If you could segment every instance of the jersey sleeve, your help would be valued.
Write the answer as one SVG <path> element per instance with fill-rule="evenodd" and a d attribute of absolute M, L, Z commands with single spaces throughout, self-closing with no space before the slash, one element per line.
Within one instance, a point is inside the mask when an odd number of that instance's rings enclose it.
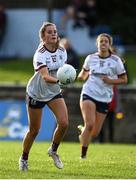
<path fill-rule="evenodd" d="M 89 66 L 90 62 L 90 56 L 88 55 L 85 60 L 83 65 L 83 69 L 87 71 L 91 70 L 90 69 L 90 64 Z"/>
<path fill-rule="evenodd" d="M 124 65 L 121 59 L 119 57 L 117 64 L 117 75 L 125 74 L 126 72 Z"/>
<path fill-rule="evenodd" d="M 42 53 L 38 52 L 37 51 L 34 55 L 33 61 L 33 65 L 36 72 L 37 71 L 42 68 L 45 67 L 46 67 L 46 62 L 42 60 L 44 60 L 43 55 Z"/>

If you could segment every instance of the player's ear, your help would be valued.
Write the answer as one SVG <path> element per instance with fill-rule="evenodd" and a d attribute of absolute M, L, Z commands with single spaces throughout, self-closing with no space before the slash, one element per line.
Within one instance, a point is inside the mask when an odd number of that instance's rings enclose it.
<path fill-rule="evenodd" d="M 98 42 L 96 40 L 96 47 L 98 47 Z"/>
<path fill-rule="evenodd" d="M 44 35 L 43 33 L 41 39 L 42 37 L 42 41 L 46 41 L 45 33 Z"/>

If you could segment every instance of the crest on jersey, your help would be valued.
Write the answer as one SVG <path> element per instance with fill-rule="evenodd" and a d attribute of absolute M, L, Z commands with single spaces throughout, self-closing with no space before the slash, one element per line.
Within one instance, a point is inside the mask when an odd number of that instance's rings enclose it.
<path fill-rule="evenodd" d="M 104 65 L 105 61 L 100 61 L 100 67 L 104 67 Z"/>
<path fill-rule="evenodd" d="M 56 55 L 52 55 L 51 57 L 53 62 L 56 62 Z"/>
<path fill-rule="evenodd" d="M 60 60 L 64 59 L 63 58 L 62 55 L 59 56 Z"/>

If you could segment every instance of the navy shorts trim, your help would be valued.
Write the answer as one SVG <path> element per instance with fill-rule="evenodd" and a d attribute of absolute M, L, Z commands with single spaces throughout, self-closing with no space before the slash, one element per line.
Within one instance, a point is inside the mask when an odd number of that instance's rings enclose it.
<path fill-rule="evenodd" d="M 38 101 L 34 99 L 27 94 L 26 95 L 26 104 L 30 107 L 36 109 L 36 108 L 40 109 L 44 107 L 47 103 L 55 99 L 59 98 L 63 98 L 63 96 L 61 93 L 57 95 L 50 100 L 45 102 L 43 101 Z"/>
<path fill-rule="evenodd" d="M 89 100 L 95 103 L 96 107 L 96 111 L 101 113 L 106 114 L 108 113 L 108 103 L 98 101 L 89 96 L 85 94 L 83 94 L 81 98 L 82 101 Z"/>

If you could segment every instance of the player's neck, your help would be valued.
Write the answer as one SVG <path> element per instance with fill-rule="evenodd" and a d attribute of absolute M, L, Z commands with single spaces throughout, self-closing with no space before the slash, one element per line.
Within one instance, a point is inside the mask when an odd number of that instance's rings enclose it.
<path fill-rule="evenodd" d="M 99 52 L 99 56 L 103 58 L 109 57 L 111 54 L 108 52 Z"/>
<path fill-rule="evenodd" d="M 52 44 L 54 45 L 50 44 L 45 44 L 44 47 L 45 45 L 46 49 L 52 52 L 54 52 L 56 49 L 56 45 Z"/>

